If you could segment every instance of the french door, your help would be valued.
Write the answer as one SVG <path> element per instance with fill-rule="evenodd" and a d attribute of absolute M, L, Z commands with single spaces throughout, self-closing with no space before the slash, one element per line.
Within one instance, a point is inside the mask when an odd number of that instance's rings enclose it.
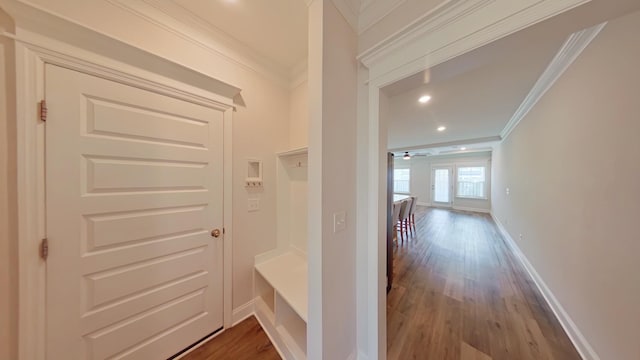
<path fill-rule="evenodd" d="M 432 171 L 431 180 L 431 201 L 433 206 L 444 207 L 451 207 L 453 203 L 453 166 L 432 166 L 431 173 Z"/>
<path fill-rule="evenodd" d="M 218 110 L 48 64 L 45 70 L 46 85 L 45 92 L 49 113 L 46 125 L 46 204 L 47 232 L 51 249 L 46 268 L 46 351 L 48 360 L 113 359 L 166 359 L 223 326 L 223 238 L 212 229 L 222 228 L 223 190 L 223 113 Z"/>

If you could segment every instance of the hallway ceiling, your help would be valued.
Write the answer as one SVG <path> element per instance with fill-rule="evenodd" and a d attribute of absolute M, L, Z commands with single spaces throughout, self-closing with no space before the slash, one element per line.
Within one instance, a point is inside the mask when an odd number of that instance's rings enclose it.
<path fill-rule="evenodd" d="M 173 2 L 214 28 L 230 36 L 283 68 L 290 70 L 304 62 L 307 56 L 307 6 L 305 1 L 299 0 L 159 0 Z"/>
<path fill-rule="evenodd" d="M 388 127 L 388 149 L 401 152 L 406 149 L 433 154 L 443 153 L 462 146 L 473 148 L 472 144 L 482 144 L 483 148 L 492 142 L 499 141 L 501 132 L 568 37 L 573 33 L 640 8 L 640 2 L 629 0 L 615 0 L 616 7 L 610 2 L 598 0 L 528 28 L 390 85 L 382 90 L 390 97 L 389 106 L 391 117 Z M 427 104 L 418 103 L 419 97 L 427 94 L 433 97 Z M 438 126 L 447 126 L 445 131 L 437 131 Z"/>

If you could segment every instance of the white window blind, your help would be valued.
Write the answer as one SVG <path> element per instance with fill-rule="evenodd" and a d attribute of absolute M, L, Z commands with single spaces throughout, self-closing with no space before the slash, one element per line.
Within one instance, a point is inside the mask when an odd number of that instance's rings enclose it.
<path fill-rule="evenodd" d="M 410 193 L 410 169 L 394 169 L 394 193 Z"/>
<path fill-rule="evenodd" d="M 457 197 L 464 198 L 471 198 L 486 199 L 485 189 L 486 179 L 486 167 L 482 166 L 474 166 L 472 167 L 458 167 L 457 172 Z"/>

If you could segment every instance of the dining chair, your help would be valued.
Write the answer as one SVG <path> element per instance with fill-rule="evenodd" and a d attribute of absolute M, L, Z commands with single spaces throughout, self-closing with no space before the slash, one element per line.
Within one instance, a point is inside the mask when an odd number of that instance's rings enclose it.
<path fill-rule="evenodd" d="M 394 233 L 393 238 L 394 241 L 397 242 L 398 234 L 397 236 L 398 226 L 398 222 L 401 209 L 401 204 L 399 203 L 394 203 L 393 206 L 392 220 Z"/>
<path fill-rule="evenodd" d="M 407 235 L 407 240 L 409 234 L 407 224 L 408 224 L 409 212 L 411 205 L 411 198 L 408 199 L 403 201 L 402 200 L 401 210 L 400 208 L 399 224 L 400 228 L 401 240 L 404 241 L 404 235 Z"/>
<path fill-rule="evenodd" d="M 396 230 L 400 232 L 400 236 L 401 240 L 404 240 L 404 235 L 402 223 L 402 215 L 405 210 L 407 205 L 405 200 L 404 202 L 404 200 L 397 203 L 398 209 L 399 209 L 398 216 L 399 217 L 395 218 Z"/>
<path fill-rule="evenodd" d="M 411 196 L 412 202 L 411 207 L 409 213 L 409 226 L 413 227 L 414 235 L 416 231 L 415 214 L 417 203 L 417 197 L 413 196 L 412 198 Z"/>

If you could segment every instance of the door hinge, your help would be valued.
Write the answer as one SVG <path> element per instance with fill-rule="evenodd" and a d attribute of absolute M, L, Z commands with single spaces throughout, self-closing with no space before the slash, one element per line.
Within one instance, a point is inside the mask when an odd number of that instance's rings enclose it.
<path fill-rule="evenodd" d="M 49 251 L 49 247 L 48 240 L 47 238 L 43 238 L 40 245 L 40 257 L 44 260 L 46 261 L 48 257 Z"/>
<path fill-rule="evenodd" d="M 48 110 L 46 102 L 46 100 L 41 100 L 39 106 L 40 119 L 41 121 L 46 122 L 47 120 L 47 114 Z"/>
<path fill-rule="evenodd" d="M 223 235 L 224 235 L 226 231 L 224 227 L 223 227 L 222 231 Z"/>

